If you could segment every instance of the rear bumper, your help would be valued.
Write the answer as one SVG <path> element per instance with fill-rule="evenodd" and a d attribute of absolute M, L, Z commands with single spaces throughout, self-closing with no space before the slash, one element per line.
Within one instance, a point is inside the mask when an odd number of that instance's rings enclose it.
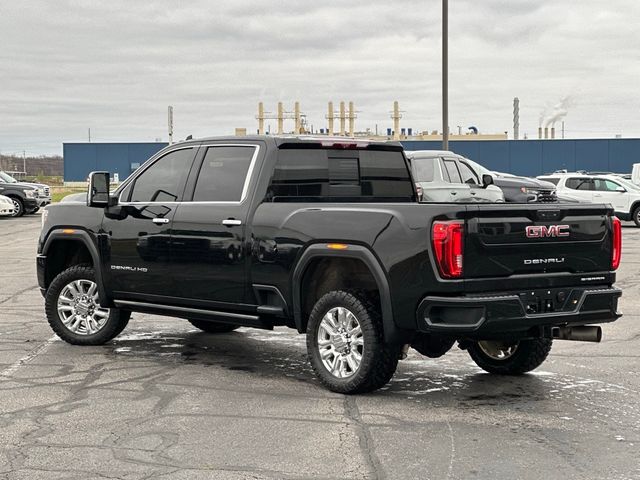
<path fill-rule="evenodd" d="M 550 327 L 567 325 L 572 326 L 613 322 L 622 316 L 617 309 L 618 300 L 622 292 L 616 288 L 596 288 L 592 287 L 534 291 L 528 292 L 507 292 L 501 295 L 480 296 L 443 297 L 429 296 L 424 298 L 417 309 L 417 319 L 418 329 L 424 332 L 475 338 L 490 338 L 508 335 L 524 335 L 542 327 Z M 562 301 L 557 300 L 561 294 Z"/>

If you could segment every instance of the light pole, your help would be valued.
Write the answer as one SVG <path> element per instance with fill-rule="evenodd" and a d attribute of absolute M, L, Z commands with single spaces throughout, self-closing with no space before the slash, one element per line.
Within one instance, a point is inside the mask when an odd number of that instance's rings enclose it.
<path fill-rule="evenodd" d="M 442 107 L 443 135 L 442 146 L 443 150 L 449 150 L 448 103 L 448 0 L 443 0 L 442 3 Z"/>

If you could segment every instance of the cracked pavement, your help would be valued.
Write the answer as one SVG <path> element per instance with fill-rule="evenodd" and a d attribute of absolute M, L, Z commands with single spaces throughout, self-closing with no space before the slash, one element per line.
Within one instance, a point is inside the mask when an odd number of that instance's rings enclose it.
<path fill-rule="evenodd" d="M 381 391 L 367 395 L 345 397 L 323 389 L 307 364 L 304 337 L 282 327 L 271 332 L 247 329 L 220 335 L 201 333 L 184 320 L 134 313 L 127 329 L 115 341 L 100 347 L 69 346 L 54 336 L 46 321 L 35 275 L 35 253 L 41 218 L 37 215 L 0 221 L 0 479 L 394 479 L 551 479 L 640 479 L 640 322 L 639 302 L 640 229 L 624 226 L 623 262 L 618 277 L 624 292 L 619 309 L 626 315 L 615 324 L 605 325 L 602 344 L 555 342 L 549 360 L 532 375 L 502 379 L 481 372 L 464 352 L 456 349 L 435 361 L 412 352 L 400 365 L 392 383 Z"/>

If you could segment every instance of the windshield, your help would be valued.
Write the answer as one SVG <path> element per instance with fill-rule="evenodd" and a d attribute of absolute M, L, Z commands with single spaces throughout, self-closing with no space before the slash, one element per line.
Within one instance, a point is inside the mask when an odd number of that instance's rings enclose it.
<path fill-rule="evenodd" d="M 1 172 L 0 170 L 0 179 L 5 182 L 8 183 L 19 183 L 14 178 L 4 172 Z"/>
<path fill-rule="evenodd" d="M 464 161 L 472 167 L 479 175 L 481 177 L 486 174 L 496 176 L 496 173 L 490 171 L 481 165 L 471 160 L 465 158 Z"/>

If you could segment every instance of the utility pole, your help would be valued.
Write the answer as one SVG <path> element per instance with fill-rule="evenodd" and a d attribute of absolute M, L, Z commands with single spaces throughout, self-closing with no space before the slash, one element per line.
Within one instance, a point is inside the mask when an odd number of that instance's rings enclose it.
<path fill-rule="evenodd" d="M 172 106 L 168 106 L 168 127 L 169 145 L 173 144 L 173 108 Z"/>
<path fill-rule="evenodd" d="M 442 3 L 442 107 L 443 135 L 442 146 L 443 150 L 449 150 L 448 103 L 448 0 L 443 0 Z"/>
<path fill-rule="evenodd" d="M 24 149 L 23 152 L 23 172 L 26 176 L 26 153 Z"/>
<path fill-rule="evenodd" d="M 89 126 L 88 131 L 88 142 L 91 143 L 91 130 Z"/>

